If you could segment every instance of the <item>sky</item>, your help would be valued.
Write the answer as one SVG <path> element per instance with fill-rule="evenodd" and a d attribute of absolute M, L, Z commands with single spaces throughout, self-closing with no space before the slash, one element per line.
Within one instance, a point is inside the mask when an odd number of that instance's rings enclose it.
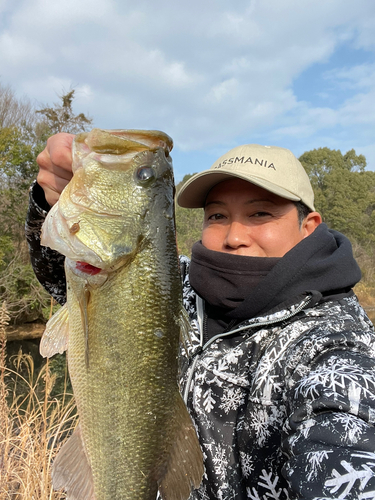
<path fill-rule="evenodd" d="M 38 106 L 55 104 L 64 92 L 75 89 L 74 111 L 92 117 L 94 127 L 109 129 L 153 129 L 165 131 L 174 139 L 173 157 L 176 181 L 181 181 L 184 175 L 207 169 L 222 154 L 240 144 L 252 143 L 281 146 L 292 150 L 297 157 L 306 151 L 322 147 L 338 149 L 343 153 L 354 148 L 357 154 L 365 154 L 370 171 L 375 169 L 375 0 L 216 0 L 136 0 L 16 0 L 0 0 L 0 84 L 11 86 L 19 98 L 25 96 Z"/>

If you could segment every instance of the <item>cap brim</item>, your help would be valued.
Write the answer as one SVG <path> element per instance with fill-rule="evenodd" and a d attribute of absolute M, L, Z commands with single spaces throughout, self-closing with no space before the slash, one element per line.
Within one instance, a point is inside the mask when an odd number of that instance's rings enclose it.
<path fill-rule="evenodd" d="M 300 201 L 300 198 L 290 192 L 263 179 L 257 178 L 256 176 L 244 175 L 230 171 L 224 171 L 220 168 L 220 173 L 212 170 L 207 170 L 195 175 L 189 179 L 179 192 L 177 198 L 177 202 L 181 207 L 188 208 L 203 208 L 205 205 L 205 201 L 210 190 L 219 183 L 232 177 L 239 178 L 258 186 L 283 198 L 293 201 Z"/>

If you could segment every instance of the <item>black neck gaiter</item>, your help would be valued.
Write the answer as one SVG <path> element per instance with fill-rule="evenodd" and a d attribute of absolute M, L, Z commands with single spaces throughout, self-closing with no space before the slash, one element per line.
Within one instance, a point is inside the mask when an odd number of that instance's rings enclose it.
<path fill-rule="evenodd" d="M 350 241 L 339 232 L 329 229 L 323 222 L 307 237 L 302 240 L 281 258 L 245 257 L 207 250 L 200 242 L 194 245 L 190 270 L 190 284 L 205 302 L 207 315 L 211 318 L 225 319 L 230 329 L 230 322 L 244 320 L 283 307 L 287 307 L 303 296 L 314 291 L 322 297 L 327 297 L 343 293 L 350 293 L 351 288 L 361 279 L 360 269 L 353 256 Z"/>
<path fill-rule="evenodd" d="M 209 250 L 203 246 L 201 242 L 196 242 L 193 247 L 189 274 L 191 286 L 207 303 L 215 309 L 218 308 L 222 310 L 222 315 L 232 318 L 236 318 L 236 309 L 250 293 L 278 262 L 281 258 L 255 257 L 236 255 Z"/>

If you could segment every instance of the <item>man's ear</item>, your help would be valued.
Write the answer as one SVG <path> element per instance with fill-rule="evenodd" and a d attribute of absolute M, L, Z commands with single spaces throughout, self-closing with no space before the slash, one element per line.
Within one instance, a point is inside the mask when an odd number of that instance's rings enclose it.
<path fill-rule="evenodd" d="M 303 237 L 305 238 L 311 234 L 312 234 L 316 227 L 322 223 L 322 219 L 321 215 L 317 212 L 310 212 L 304 220 L 302 224 Z"/>

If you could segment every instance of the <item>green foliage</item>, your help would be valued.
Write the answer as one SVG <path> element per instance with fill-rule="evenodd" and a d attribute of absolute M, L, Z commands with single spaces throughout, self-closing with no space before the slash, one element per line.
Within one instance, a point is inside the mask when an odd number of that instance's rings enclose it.
<path fill-rule="evenodd" d="M 43 317 L 47 320 L 58 311 L 61 307 L 61 305 L 56 302 L 48 295 L 49 299 L 48 304 L 44 305 L 46 306 L 42 308 Z M 51 305 L 51 299 L 52 301 L 52 308 Z"/>
<path fill-rule="evenodd" d="M 22 187 L 22 183 L 29 181 L 32 175 L 36 173 L 35 166 L 35 157 L 32 144 L 28 143 L 24 138 L 22 129 L 14 126 L 0 129 L 0 165 L 2 181 L 3 186 L 19 188 Z"/>
<path fill-rule="evenodd" d="M 193 244 L 201 239 L 201 235 L 203 219 L 203 209 L 188 209 L 180 207 L 176 203 L 176 210 L 175 208 L 176 218 L 177 241 L 179 253 L 190 257 Z M 177 194 L 181 188 L 193 174 L 187 174 L 183 179 L 176 187 Z"/>
<path fill-rule="evenodd" d="M 48 136 L 55 132 L 62 131 L 76 133 L 84 130 L 93 122 L 82 114 L 74 115 L 72 108 L 74 90 L 60 97 L 62 102 L 50 107 L 34 112 L 27 102 L 17 100 L 9 88 L 5 89 L 0 86 L 0 301 L 6 300 L 13 324 L 14 323 L 44 319 L 50 299 L 36 279 L 29 262 L 24 233 L 24 225 L 28 204 L 28 188 L 37 175 L 38 169 L 36 158 L 45 146 Z"/>
<path fill-rule="evenodd" d="M 9 236 L 2 235 L 1 237 L 0 235 L 0 271 L 6 264 L 6 263 L 5 259 L 13 252 L 14 248 L 13 241 L 12 243 L 12 238 Z"/>
<path fill-rule="evenodd" d="M 71 393 L 73 392 L 68 372 L 67 366 L 67 362 L 65 353 L 63 354 L 57 354 L 50 359 L 50 368 L 51 372 L 54 376 L 56 378 L 54 386 L 51 392 L 51 396 L 58 396 L 62 394 Z"/>
<path fill-rule="evenodd" d="M 364 155 L 357 155 L 353 149 L 349 151 L 344 155 L 339 151 L 331 150 L 327 148 L 320 148 L 305 153 L 299 158 L 310 178 L 315 194 L 315 202 L 316 208 L 330 228 L 335 229 L 345 234 L 352 242 L 354 255 L 362 271 L 362 282 L 355 288 L 364 306 L 368 306 L 369 301 L 374 301 L 373 295 L 369 295 L 368 290 L 375 290 L 375 251 L 374 247 L 375 235 L 375 171 L 365 171 L 366 161 Z M 362 291 L 366 289 L 366 294 Z"/>
<path fill-rule="evenodd" d="M 335 171 L 340 171 L 345 170 L 351 172 L 358 171 L 363 172 L 366 166 L 366 158 L 362 155 L 357 156 L 353 148 L 344 155 L 343 156 L 340 150 L 332 150 L 326 147 L 305 152 L 299 159 L 308 173 L 310 179 L 314 190 L 318 188 L 324 189 L 326 185 L 327 175 Z"/>
<path fill-rule="evenodd" d="M 36 165 L 37 145 L 30 140 L 30 135 L 27 131 L 27 127 L 17 126 L 11 126 L 0 129 L 0 301 L 6 301 L 13 323 L 27 321 L 42 318 L 41 303 L 47 300 L 47 296 L 42 290 L 33 273 L 30 265 L 26 248 L 24 233 L 24 224 L 28 203 L 28 188 L 37 171 Z"/>
<path fill-rule="evenodd" d="M 374 226 L 375 192 L 375 172 L 365 171 L 366 161 L 364 155 L 357 155 L 353 149 L 349 151 L 344 155 L 338 150 L 331 150 L 327 148 L 320 148 L 305 153 L 299 158 L 310 178 L 315 194 L 315 204 L 317 211 L 321 213 L 324 221 L 332 228 L 342 232 L 352 239 L 363 243 L 375 240 Z"/>
<path fill-rule="evenodd" d="M 0 304 L 5 300 L 13 323 L 20 323 L 46 319 L 44 312 L 48 306 L 50 298 L 47 292 L 41 287 L 34 274 L 28 259 L 27 251 L 24 244 L 22 251 L 16 252 L 8 263 L 4 263 L 0 271 Z"/>

